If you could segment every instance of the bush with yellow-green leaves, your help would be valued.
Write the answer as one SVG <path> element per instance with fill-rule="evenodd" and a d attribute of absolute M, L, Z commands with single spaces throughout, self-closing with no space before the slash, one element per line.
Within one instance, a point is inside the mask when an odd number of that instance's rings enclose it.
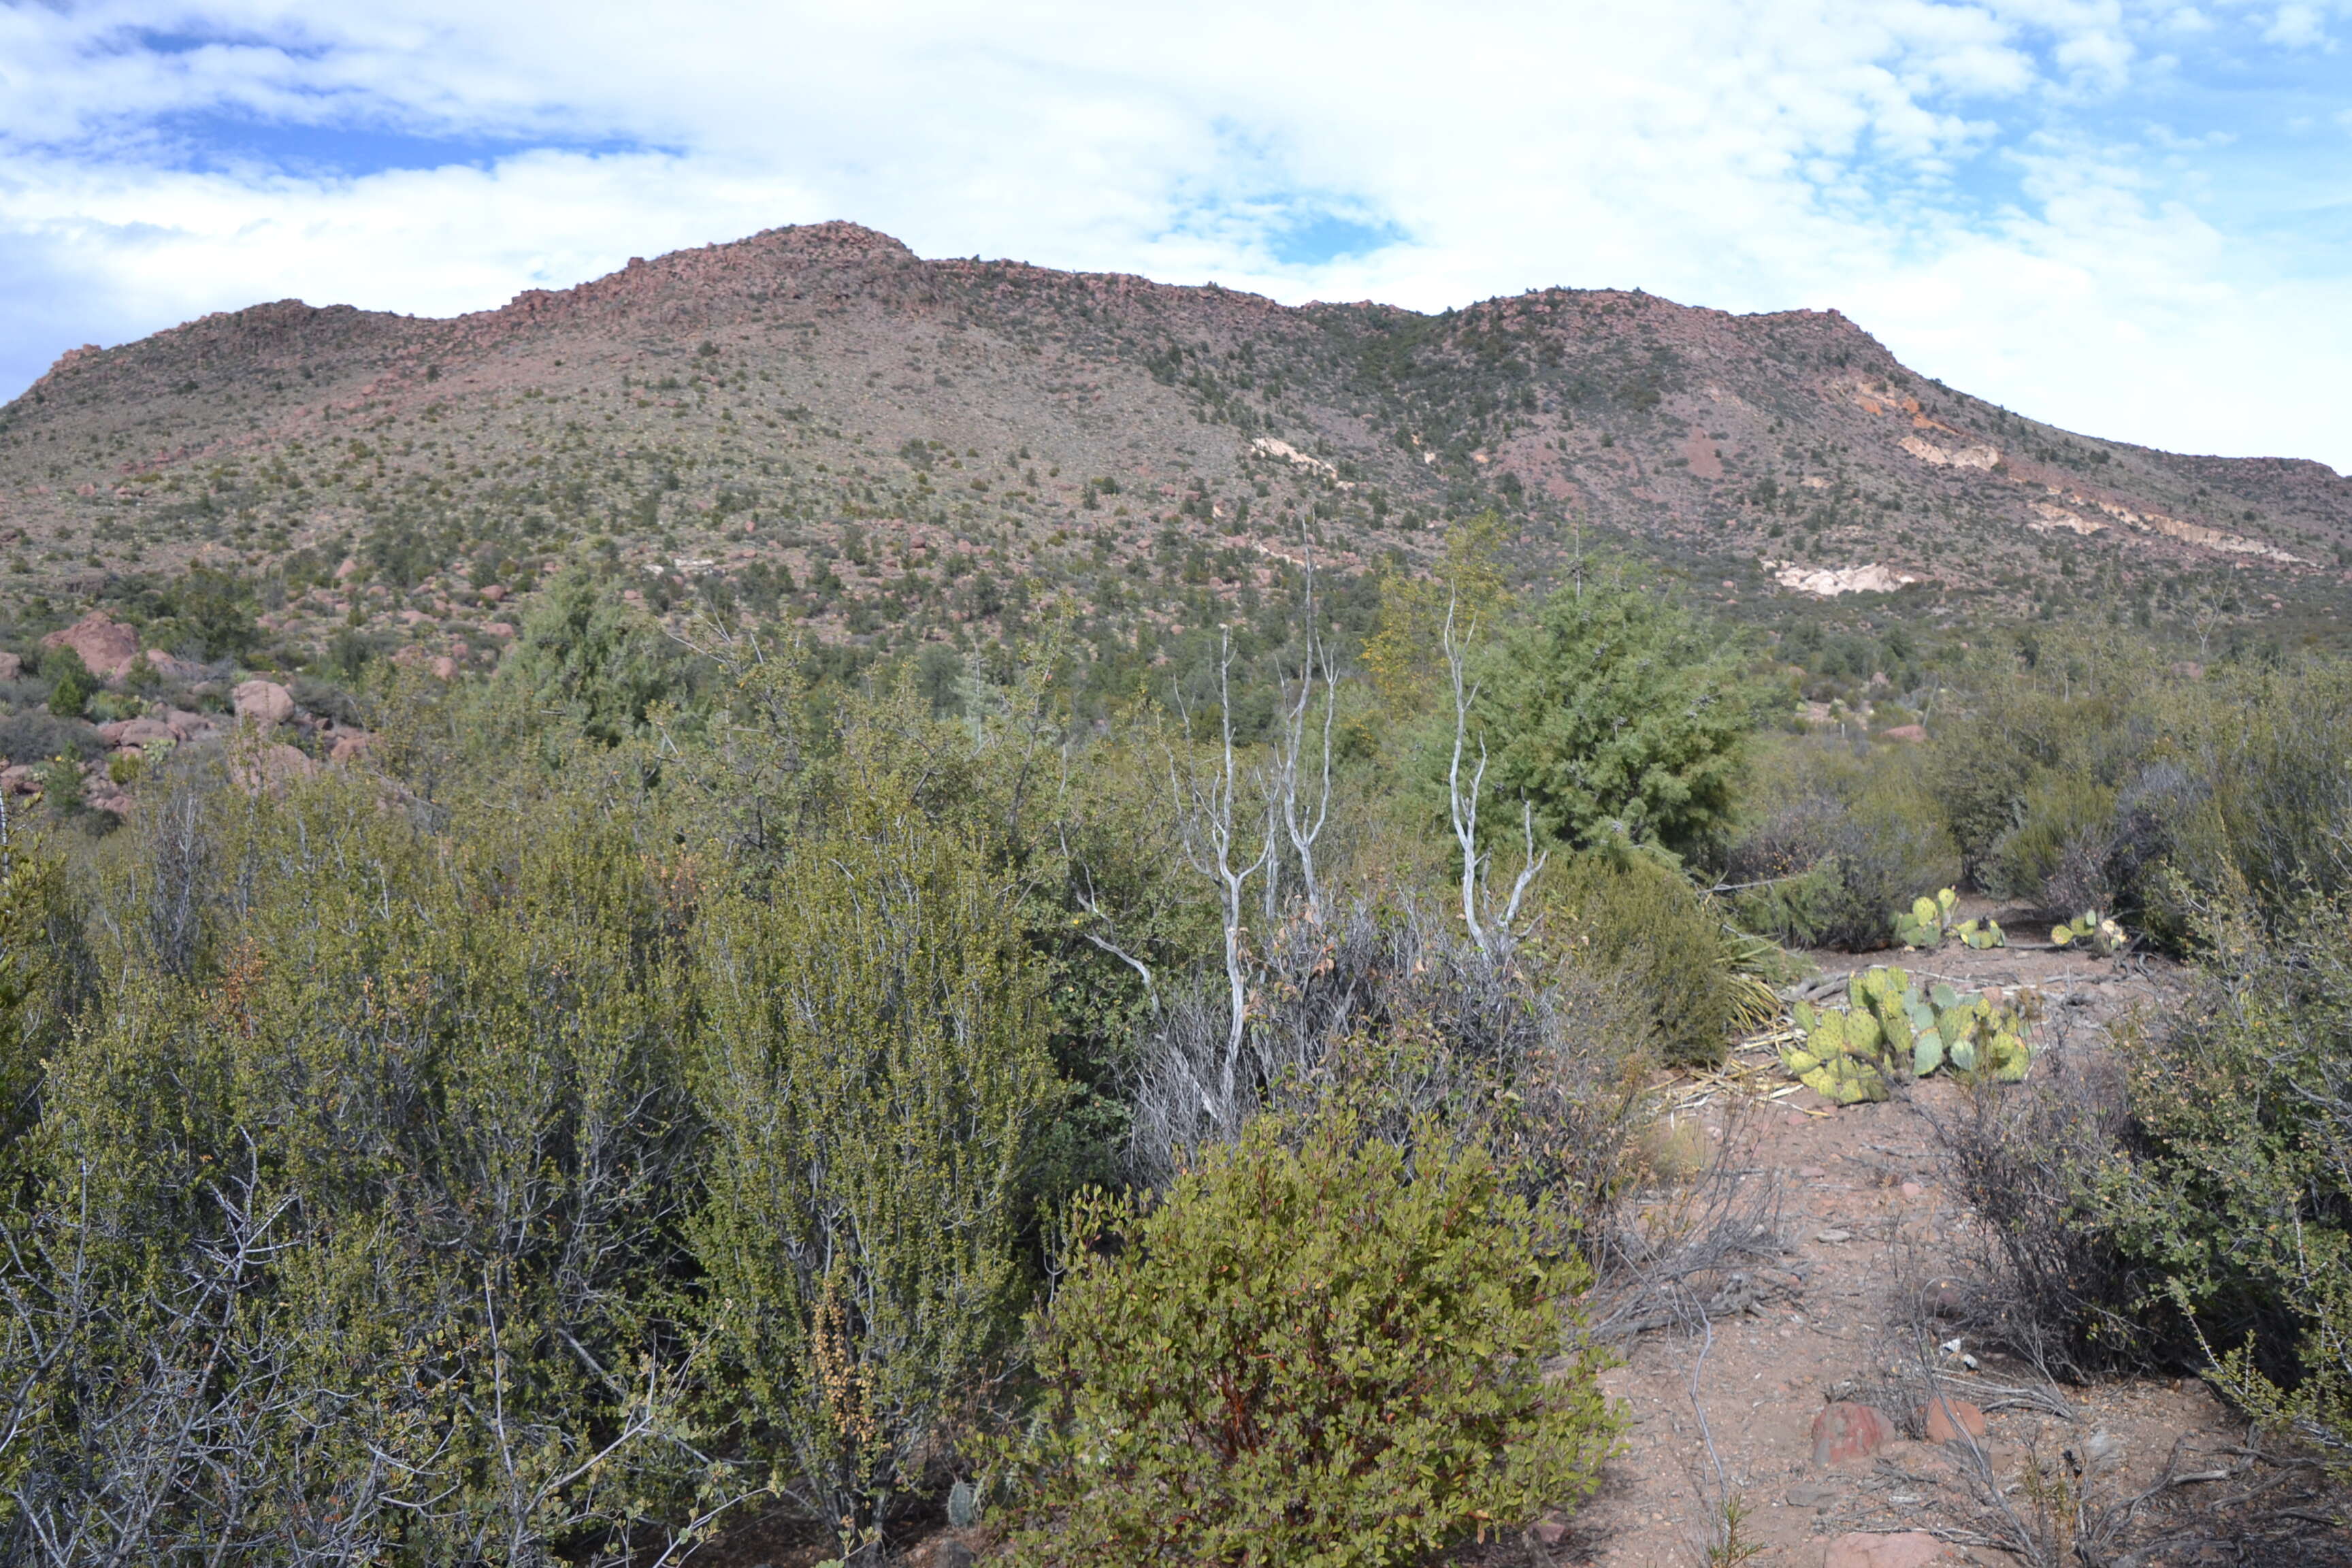
<path fill-rule="evenodd" d="M 1237 1144 L 1211 1151 L 1155 1205 L 1097 1195 L 1075 1212 L 1066 1279 L 1037 1325 L 1037 1367 L 1046 1389 L 1034 1436 L 1009 1450 L 1020 1517 L 1012 1560 L 1037 1566 L 1162 1562 L 1362 1568 L 1407 1563 L 1454 1539 L 1513 1527 L 1591 1492 L 1621 1425 L 1596 1385 L 1601 1361 L 1579 1342 L 1575 1298 L 1589 1278 L 1582 1264 L 1549 1247 L 1544 1218 L 1476 1149 L 1368 1142 L 1342 1117 L 1286 1142 L 1267 1118 Z"/>

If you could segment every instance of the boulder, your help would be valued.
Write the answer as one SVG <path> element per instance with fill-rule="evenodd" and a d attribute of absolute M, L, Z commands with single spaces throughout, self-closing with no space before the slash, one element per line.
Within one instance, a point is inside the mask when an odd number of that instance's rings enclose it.
<path fill-rule="evenodd" d="M 183 742 L 212 734 L 220 727 L 215 716 L 173 708 L 166 708 L 164 721 L 175 738 Z"/>
<path fill-rule="evenodd" d="M 148 649 L 142 656 L 152 670 L 163 679 L 180 683 L 193 682 L 203 678 L 205 673 L 205 666 L 179 658 L 157 649 Z"/>
<path fill-rule="evenodd" d="M 455 659 L 446 656 L 439 656 L 432 658 L 427 667 L 430 674 L 436 679 L 446 682 L 455 680 L 459 671 L 459 667 Z"/>
<path fill-rule="evenodd" d="M 1828 1547 L 1823 1568 L 1925 1568 L 1938 1562 L 1957 1560 L 1944 1542 L 1924 1531 L 1909 1531 L 1885 1533 L 1853 1532 L 1835 1538 Z"/>
<path fill-rule="evenodd" d="M 0 769 L 0 795 L 28 795 L 39 793 L 41 785 L 39 770 L 29 764 L 16 764 Z"/>
<path fill-rule="evenodd" d="M 282 743 L 264 743 L 234 765 L 231 777 L 241 786 L 248 790 L 274 789 L 291 780 L 308 777 L 317 773 L 318 763 L 297 748 Z"/>
<path fill-rule="evenodd" d="M 1812 1422 L 1813 1462 L 1818 1465 L 1829 1465 L 1868 1458 L 1897 1436 L 1890 1417 L 1872 1405 L 1840 1401 L 1824 1406 Z"/>
<path fill-rule="evenodd" d="M 1922 1418 L 1928 1441 L 1941 1445 L 1960 1441 L 1963 1436 L 1982 1438 L 1987 1430 L 1985 1415 L 1979 1407 L 1969 1402 L 1947 1396 L 1927 1402 L 1922 1412 Z"/>
<path fill-rule="evenodd" d="M 118 679 L 127 672 L 141 652 L 138 635 L 133 629 L 114 621 L 102 611 L 92 611 L 70 626 L 42 638 L 44 648 L 72 647 L 93 675 L 107 680 Z"/>
<path fill-rule="evenodd" d="M 332 763 L 341 763 L 363 758 L 373 738 L 370 733 L 363 731 L 346 731 L 337 737 L 331 750 L 329 760 Z"/>
<path fill-rule="evenodd" d="M 22 674 L 22 661 L 20 656 L 12 652 L 0 651 L 0 680 L 15 680 Z"/>
<path fill-rule="evenodd" d="M 142 717 L 104 723 L 96 727 L 100 738 L 110 746 L 144 747 L 159 743 L 171 743 L 182 738 L 170 724 L 155 719 Z"/>
<path fill-rule="evenodd" d="M 268 728 L 288 721 L 294 715 L 295 704 L 289 691 L 283 685 L 262 679 L 250 679 L 236 687 L 231 694 L 234 709 L 238 718 L 250 719 L 262 728 Z"/>
<path fill-rule="evenodd" d="M 179 739 L 170 725 L 163 721 L 142 717 L 125 721 L 117 743 L 142 747 L 173 743 Z"/>

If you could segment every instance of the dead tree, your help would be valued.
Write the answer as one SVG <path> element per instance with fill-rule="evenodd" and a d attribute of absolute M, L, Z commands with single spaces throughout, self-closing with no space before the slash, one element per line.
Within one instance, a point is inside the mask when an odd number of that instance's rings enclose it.
<path fill-rule="evenodd" d="M 1326 897 L 1317 868 L 1316 844 L 1328 820 L 1332 786 L 1330 740 L 1336 711 L 1336 678 L 1326 645 L 1320 634 L 1311 542 L 1306 542 L 1304 554 L 1306 645 L 1294 691 L 1286 676 L 1269 793 L 1276 800 L 1286 838 L 1298 864 L 1303 898 L 1309 921 L 1321 925 L 1326 912 Z M 1321 697 L 1320 732 L 1313 779 L 1301 778 L 1319 683 Z M 1269 917 L 1274 916 L 1275 878 L 1268 876 Z"/>
<path fill-rule="evenodd" d="M 1467 683 L 1465 669 L 1468 649 L 1476 631 L 1475 620 L 1458 639 L 1455 633 L 1457 598 L 1451 595 L 1440 638 L 1447 664 L 1455 722 L 1447 777 L 1449 817 L 1462 858 L 1461 893 L 1463 915 L 1469 936 L 1482 952 L 1491 955 L 1497 942 L 1507 941 L 1528 888 L 1548 861 L 1549 850 L 1538 856 L 1534 846 L 1531 803 L 1522 797 L 1524 863 L 1500 915 L 1488 915 L 1486 877 L 1488 858 L 1478 844 L 1478 816 L 1488 758 L 1483 734 L 1477 738 L 1475 764 L 1465 788 L 1462 774 L 1471 739 L 1471 715 L 1479 691 L 1475 685 Z"/>

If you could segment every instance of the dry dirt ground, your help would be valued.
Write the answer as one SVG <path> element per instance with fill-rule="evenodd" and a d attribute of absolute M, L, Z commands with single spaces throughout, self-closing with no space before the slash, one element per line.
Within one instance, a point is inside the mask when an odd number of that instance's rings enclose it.
<path fill-rule="evenodd" d="M 2194 1378 L 2128 1378 L 2059 1386 L 1953 1332 L 1931 1312 L 1936 1289 L 1967 1288 L 1986 1244 L 1969 1208 L 1945 1180 L 1933 1124 L 1965 1109 L 1965 1089 L 1933 1079 L 1900 1088 L 1889 1103 L 1838 1108 L 1787 1080 L 1768 1044 L 1738 1052 L 1727 1070 L 1671 1086 L 1670 1131 L 1708 1172 L 1653 1194 L 1647 1224 L 1669 1230 L 1675 1205 L 1764 1223 L 1779 1249 L 1696 1282 L 1716 1310 L 1619 1337 L 1622 1363 L 1602 1375 L 1631 1423 L 1598 1495 L 1571 1515 L 1449 1554 L 1451 1563 L 1505 1568 L 1923 1568 L 1927 1563 L 2133 1568 L 2176 1564 L 2352 1565 L 2352 1548 L 2313 1468 L 2261 1444 Z M 1811 955 L 1829 977 L 1887 962 L 1969 988 L 2033 988 L 2042 999 L 2036 1049 L 2093 1054 L 2134 1010 L 2160 1009 L 2180 981 L 2161 961 L 2100 961 L 2034 942 L 2014 921 L 2018 946 L 1987 952 Z M 1867 1457 L 1817 1464 L 1814 1423 L 1832 1402 L 1868 1403 L 1889 1417 L 1889 1439 Z M 751 1528 L 696 1560 L 793 1568 L 824 1555 L 814 1543 Z M 957 1537 L 935 1525 L 904 1547 L 916 1568 L 952 1568 L 991 1543 L 984 1529 Z M 1931 1442 L 1923 1408 L 1929 1387 L 1983 1410 L 1982 1436 Z M 1742 1510 L 1735 1553 L 1723 1554 L 1726 1504 Z"/>
<path fill-rule="evenodd" d="M 1741 1053 L 1731 1073 L 1679 1086 L 1677 1110 L 1753 1188 L 1785 1250 L 1753 1268 L 1745 1308 L 1636 1336 L 1603 1383 L 1632 1416 L 1626 1448 L 1591 1504 L 1523 1546 L 1530 1562 L 1611 1568 L 1696 1568 L 1723 1548 L 1726 1502 L 1744 1510 L 1738 1540 L 1759 1568 L 1907 1568 L 1928 1562 L 2118 1563 L 2341 1562 L 2348 1550 L 2309 1468 L 2267 1454 L 2200 1381 L 2142 1377 L 2059 1386 L 1952 1333 L 1932 1312 L 1937 1289 L 1966 1289 L 1987 1242 L 1964 1200 L 1946 1182 L 1933 1125 L 1965 1110 L 1962 1087 L 1933 1079 L 1900 1089 L 1888 1103 L 1840 1108 L 1785 1081 L 1764 1047 Z M 1815 958 L 1832 975 L 1890 962 L 1969 987 L 2034 988 L 2043 1003 L 2037 1048 L 2098 1054 L 2111 1027 L 2139 1009 L 2160 1009 L 2179 977 L 2159 962 L 2098 960 L 2024 940 L 2012 949 Z M 1815 1422 L 1832 1401 L 1871 1403 L 1890 1417 L 1896 1434 L 1874 1454 L 1839 1463 L 1815 1462 Z M 1929 1388 L 1983 1409 L 1983 1437 L 1939 1445 L 1925 1430 Z"/>

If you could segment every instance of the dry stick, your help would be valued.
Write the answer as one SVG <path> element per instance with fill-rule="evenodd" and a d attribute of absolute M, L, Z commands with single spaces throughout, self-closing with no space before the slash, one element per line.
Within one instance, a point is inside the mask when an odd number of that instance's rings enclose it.
<path fill-rule="evenodd" d="M 1729 1481 L 1715 1444 L 1700 1389 L 1704 1365 L 1712 1344 L 1712 1323 L 1705 1307 L 1699 1308 L 1702 1343 L 1690 1377 L 1689 1393 L 1705 1452 L 1715 1479 L 1715 1500 L 1710 1506 L 1702 1483 L 1700 1500 L 1715 1519 L 1708 1528 L 1712 1542 L 1705 1554 L 1710 1563 L 1728 1548 L 1729 1517 L 1735 1502 Z"/>

